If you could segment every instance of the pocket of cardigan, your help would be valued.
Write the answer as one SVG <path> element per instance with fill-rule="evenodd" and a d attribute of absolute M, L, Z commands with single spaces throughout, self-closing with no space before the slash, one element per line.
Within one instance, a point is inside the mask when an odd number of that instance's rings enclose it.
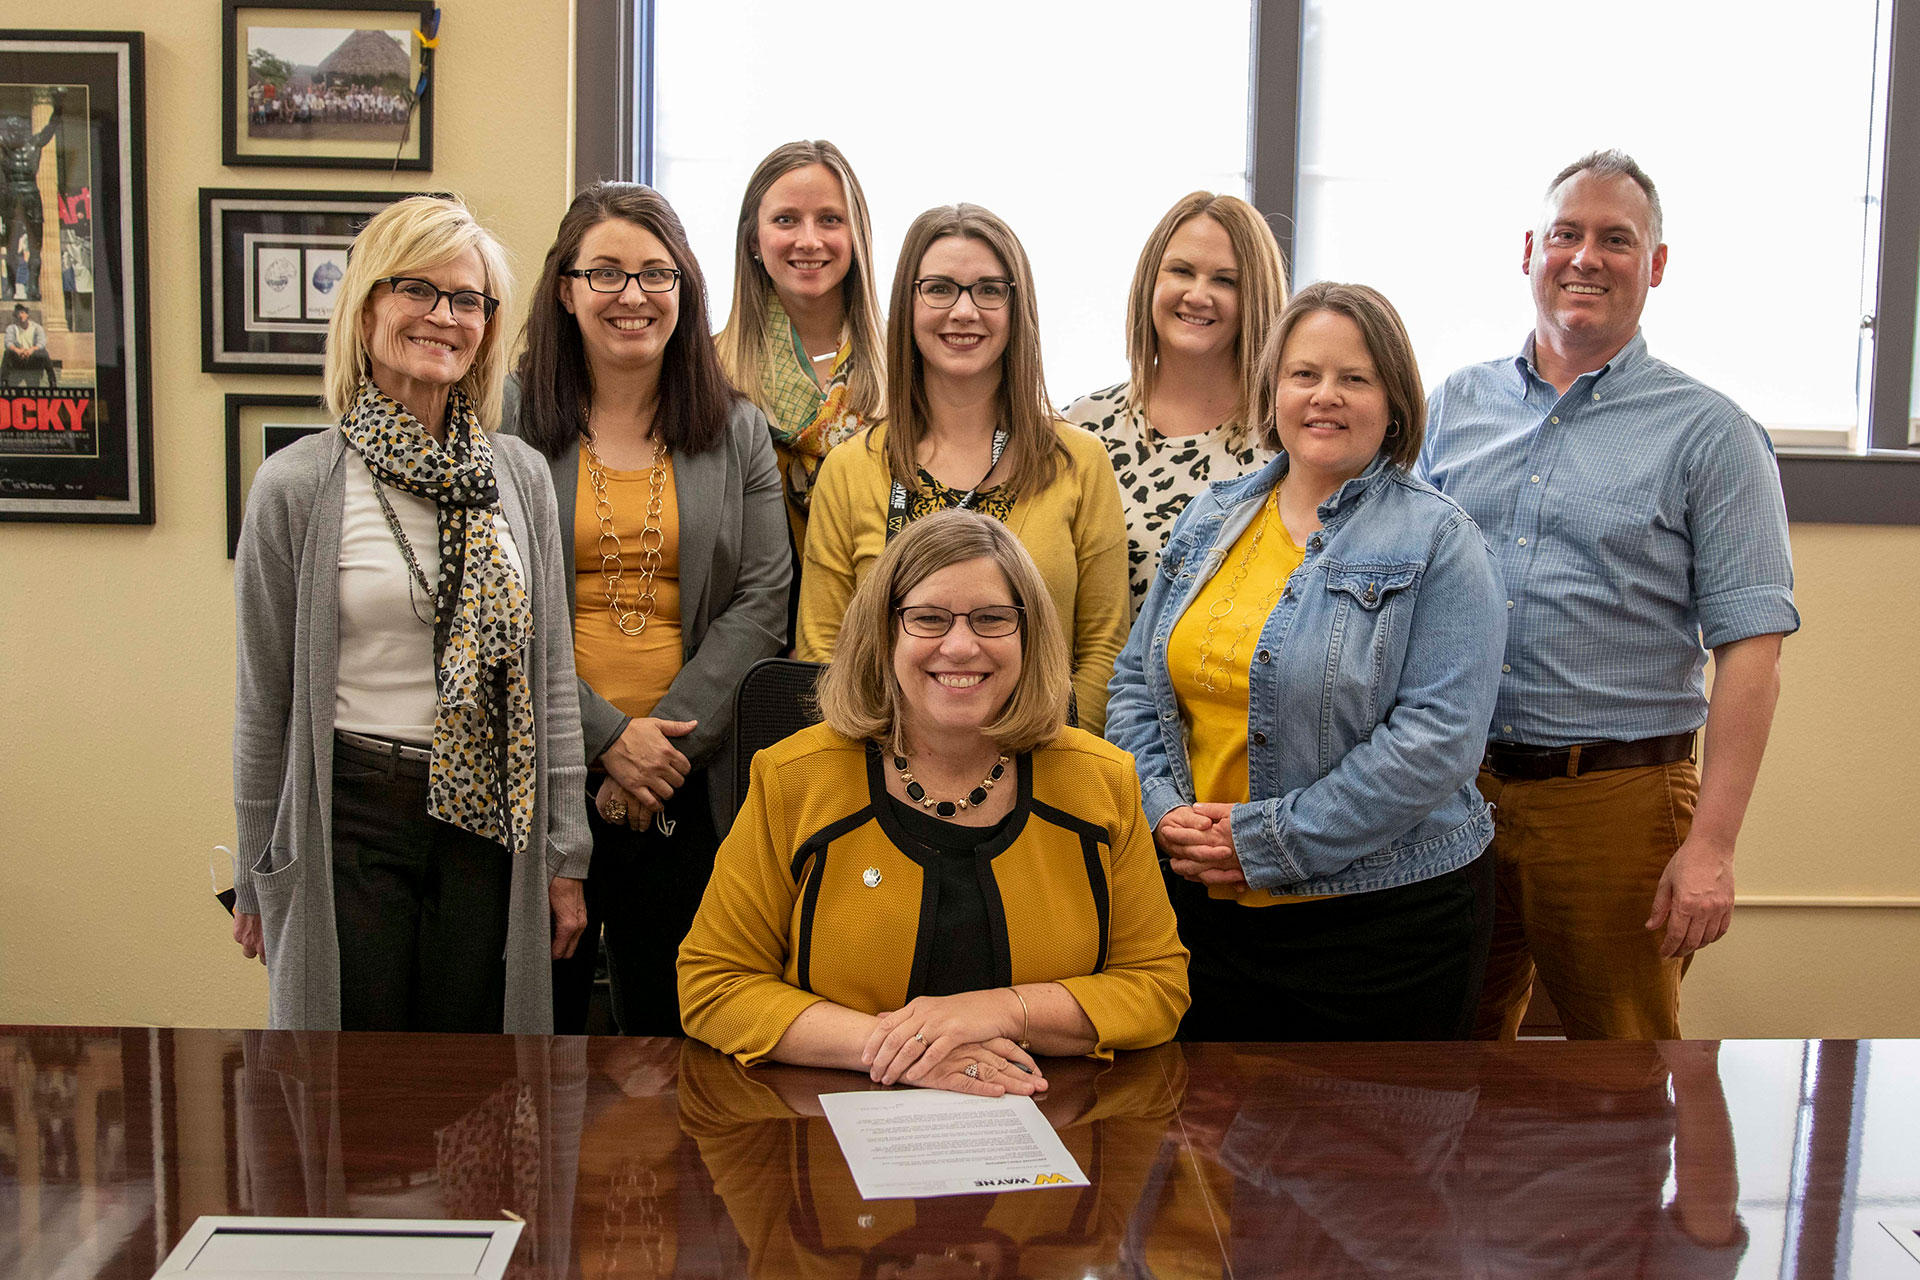
<path fill-rule="evenodd" d="M 250 877 L 258 893 L 283 891 L 291 885 L 295 877 L 289 874 L 299 863 L 298 856 L 270 844 L 251 868 Z"/>

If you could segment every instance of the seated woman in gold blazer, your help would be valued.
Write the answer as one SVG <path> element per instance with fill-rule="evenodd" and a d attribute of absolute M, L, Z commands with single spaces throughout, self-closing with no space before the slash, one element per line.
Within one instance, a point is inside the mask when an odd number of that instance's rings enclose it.
<path fill-rule="evenodd" d="M 1098 1055 L 1168 1041 L 1187 1005 L 1186 958 L 1160 878 L 1130 758 L 1094 736 L 1065 725 L 1070 678 L 1066 644 L 1051 600 L 1029 556 L 1002 524 L 971 512 L 948 511 L 916 521 L 888 547 L 854 594 L 819 696 L 825 722 L 756 755 L 748 798 L 717 858 L 713 876 L 679 956 L 679 995 L 686 1032 L 750 1065 L 766 1060 L 867 1071 L 874 1079 L 989 1094 L 1042 1092 L 1047 1084 L 1031 1055 Z"/>

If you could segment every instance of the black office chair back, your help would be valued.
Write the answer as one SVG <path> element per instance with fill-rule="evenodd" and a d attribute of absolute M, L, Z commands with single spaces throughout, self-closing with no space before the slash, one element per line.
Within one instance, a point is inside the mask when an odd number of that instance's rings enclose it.
<path fill-rule="evenodd" d="M 743 678 L 736 694 L 734 710 L 734 758 L 733 801 L 735 813 L 743 803 L 748 789 L 752 756 L 758 751 L 820 721 L 813 697 L 815 684 L 825 665 L 784 658 L 768 658 L 755 663 Z"/>

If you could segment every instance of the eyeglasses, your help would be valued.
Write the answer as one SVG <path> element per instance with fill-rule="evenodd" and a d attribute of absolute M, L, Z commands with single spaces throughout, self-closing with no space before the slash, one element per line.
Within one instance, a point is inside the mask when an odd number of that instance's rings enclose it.
<path fill-rule="evenodd" d="M 912 283 L 921 301 L 936 309 L 948 309 L 955 305 L 962 294 L 968 294 L 976 308 L 983 310 L 994 310 L 1004 308 L 1010 300 L 1014 287 L 1013 282 L 994 278 L 984 278 L 965 285 L 943 276 L 918 278 Z"/>
<path fill-rule="evenodd" d="M 456 322 L 468 327 L 479 327 L 489 321 L 499 305 L 498 300 L 478 290 L 445 291 L 425 279 L 403 276 L 390 276 L 374 282 L 387 285 L 405 312 L 416 317 L 426 316 L 436 309 L 443 298 L 448 300 L 450 315 Z"/>
<path fill-rule="evenodd" d="M 592 291 L 609 294 L 623 293 L 629 281 L 638 281 L 643 293 L 666 293 L 675 289 L 682 275 L 680 270 L 673 268 L 648 268 L 635 272 L 629 272 L 612 267 L 581 268 L 563 270 L 560 275 L 585 280 Z"/>
<path fill-rule="evenodd" d="M 957 619 L 965 619 L 972 634 L 979 638 L 998 638 L 1014 634 L 1022 625 L 1024 608 L 1015 604 L 983 607 L 960 613 L 936 606 L 904 606 L 895 610 L 905 631 L 910 635 L 922 638 L 938 638 L 947 635 Z"/>

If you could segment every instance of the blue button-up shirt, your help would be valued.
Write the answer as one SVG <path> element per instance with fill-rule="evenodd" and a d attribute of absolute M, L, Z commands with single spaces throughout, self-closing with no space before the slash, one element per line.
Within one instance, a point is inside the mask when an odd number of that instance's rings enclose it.
<path fill-rule="evenodd" d="M 1554 747 L 1597 740 L 1632 740 L 1693 730 L 1705 721 L 1705 650 L 1748 637 L 1797 630 L 1786 513 L 1771 445 L 1763 430 L 1731 400 L 1650 355 L 1638 333 L 1604 368 L 1579 377 L 1563 396 L 1533 368 L 1531 336 L 1518 356 L 1459 369 L 1432 396 L 1419 473 L 1466 508 L 1489 539 L 1504 585 L 1509 631 L 1491 738 Z"/>

